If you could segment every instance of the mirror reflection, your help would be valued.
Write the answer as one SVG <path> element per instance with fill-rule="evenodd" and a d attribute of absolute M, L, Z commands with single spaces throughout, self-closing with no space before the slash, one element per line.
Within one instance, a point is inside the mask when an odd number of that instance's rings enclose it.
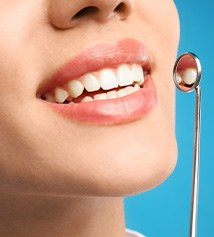
<path fill-rule="evenodd" d="M 182 55 L 181 55 L 176 62 L 174 69 L 174 81 L 177 87 L 181 90 L 185 92 L 189 92 L 195 89 L 198 85 L 200 81 L 201 73 L 201 68 L 200 63 L 198 59 L 194 54 L 190 53 L 186 53 Z"/>

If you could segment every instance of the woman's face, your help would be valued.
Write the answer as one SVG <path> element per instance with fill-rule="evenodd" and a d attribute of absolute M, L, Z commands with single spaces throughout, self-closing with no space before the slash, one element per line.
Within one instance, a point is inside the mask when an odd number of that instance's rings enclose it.
<path fill-rule="evenodd" d="M 1 191 L 32 193 L 54 195 L 65 195 L 124 196 L 147 190 L 161 183 L 172 171 L 176 162 L 177 153 L 174 129 L 174 89 L 172 77 L 172 70 L 176 55 L 179 37 L 179 23 L 176 9 L 172 0 L 52 0 L 0 0 L 0 27 L 1 31 L 0 46 L 0 152 Z M 60 75 L 63 70 L 62 77 L 68 83 L 66 77 L 79 76 L 68 81 L 82 80 L 87 73 L 91 72 L 97 78 L 100 73 L 115 73 L 118 77 L 121 64 L 129 65 L 129 72 L 133 64 L 140 64 L 138 57 L 142 58 L 143 69 L 149 73 L 147 85 L 135 94 L 117 99 L 108 99 L 104 101 L 80 102 L 73 104 L 60 104 L 59 102 L 66 93 L 57 95 L 55 87 L 65 88 L 64 81 L 62 86 Z M 58 74 L 58 81 L 54 88 L 48 91 L 42 91 L 42 85 L 51 86 L 53 76 Z M 58 103 L 45 101 L 43 93 L 58 96 Z M 71 109 L 67 118 L 62 111 Z M 151 88 L 152 93 L 142 92 Z M 135 46 L 135 41 L 140 42 L 140 46 Z M 141 42 L 144 46 L 141 53 Z M 123 116 L 126 109 L 127 115 Z M 112 70 L 102 70 L 108 68 Z"/>

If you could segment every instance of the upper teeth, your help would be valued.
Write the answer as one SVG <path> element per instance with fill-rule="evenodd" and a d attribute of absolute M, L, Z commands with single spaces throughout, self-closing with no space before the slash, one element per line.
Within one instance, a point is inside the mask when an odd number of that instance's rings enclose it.
<path fill-rule="evenodd" d="M 185 70 L 183 77 L 184 82 L 188 85 L 194 84 L 196 82 L 197 76 L 197 70 L 193 68 L 192 68 Z"/>
<path fill-rule="evenodd" d="M 182 76 L 180 73 L 176 73 L 176 79 L 178 84 L 182 83 L 183 82 L 188 85 L 191 85 L 195 83 L 197 78 L 197 70 L 194 68 L 189 68 L 185 70 L 182 72 Z"/>
<path fill-rule="evenodd" d="M 54 93 L 55 101 L 59 103 L 63 103 L 69 97 L 76 98 L 83 94 L 84 89 L 89 92 L 97 91 L 101 89 L 106 90 L 110 90 L 114 88 L 118 88 L 120 86 L 125 86 L 132 85 L 135 81 L 138 85 L 142 85 L 144 82 L 144 72 L 141 66 L 137 64 L 130 65 L 126 64 L 121 64 L 123 65 L 119 65 L 117 69 L 106 68 L 96 72 L 86 74 L 78 79 L 69 81 L 64 87 L 55 87 Z M 108 92 L 107 96 L 103 94 L 95 95 L 93 99 L 98 99 L 115 98 L 115 92 Z M 45 98 L 50 101 L 53 101 L 53 98 L 50 98 L 50 93 L 46 93 Z M 121 97 L 125 93 L 120 90 L 119 94 L 116 96 Z M 88 97 L 81 102 L 92 101 Z M 131 90 L 129 86 L 129 93 L 136 91 L 136 88 Z M 128 90 L 125 91 L 128 92 Z"/>

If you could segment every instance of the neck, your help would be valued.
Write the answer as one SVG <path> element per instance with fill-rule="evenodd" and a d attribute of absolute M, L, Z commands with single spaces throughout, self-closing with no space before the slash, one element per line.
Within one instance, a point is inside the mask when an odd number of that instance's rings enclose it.
<path fill-rule="evenodd" d="M 97 197 L 76 198 L 60 197 L 50 197 L 26 195 L 18 195 L 0 194 L 0 236 L 9 237 L 13 236 L 20 237 L 30 236 L 33 237 L 99 237 L 125 237 L 124 211 L 123 202 L 123 198 L 115 198 L 109 197 L 105 198 Z"/>

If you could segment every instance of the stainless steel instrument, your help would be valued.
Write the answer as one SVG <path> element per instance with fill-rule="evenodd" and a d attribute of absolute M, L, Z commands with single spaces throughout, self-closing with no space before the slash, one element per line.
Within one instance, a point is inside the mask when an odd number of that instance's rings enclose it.
<path fill-rule="evenodd" d="M 199 184 L 199 178 L 200 144 L 200 134 L 201 112 L 201 89 L 199 84 L 201 79 L 202 70 L 199 58 L 193 53 L 188 52 L 181 55 L 177 60 L 175 64 L 173 72 L 173 76 L 174 82 L 177 88 L 182 91 L 187 93 L 188 92 L 196 91 L 195 113 L 194 136 L 194 148 L 193 165 L 192 188 L 191 212 L 190 222 L 190 237 L 196 237 L 197 233 L 197 224 L 198 206 Z"/>

